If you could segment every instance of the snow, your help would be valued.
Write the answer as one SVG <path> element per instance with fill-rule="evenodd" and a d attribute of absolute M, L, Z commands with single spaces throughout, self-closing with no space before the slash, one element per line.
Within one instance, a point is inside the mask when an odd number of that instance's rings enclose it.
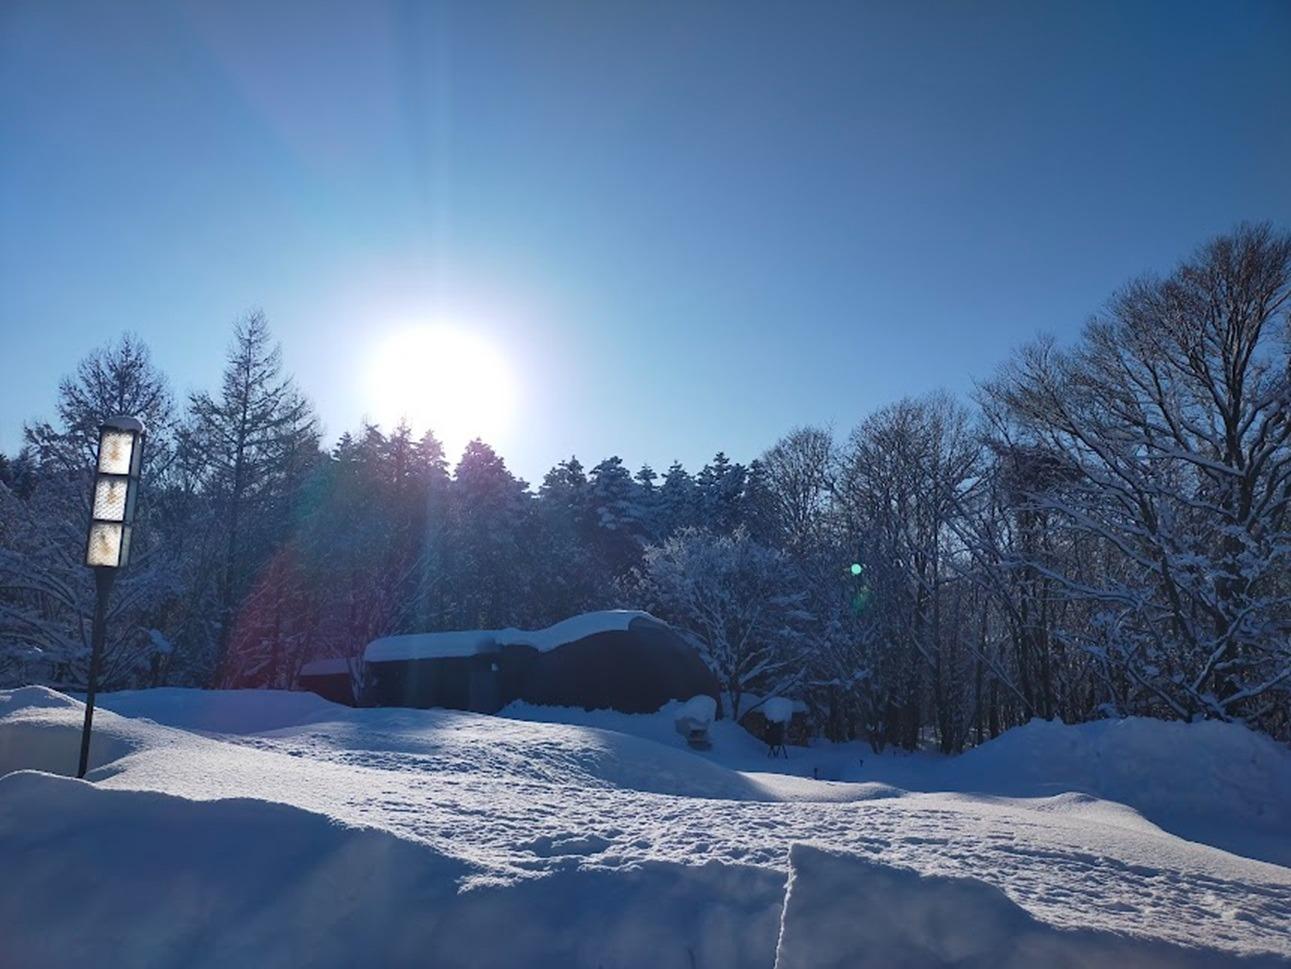
<path fill-rule="evenodd" d="M 685 719 L 697 725 L 705 726 L 711 724 L 716 715 L 716 702 L 713 697 L 701 694 L 693 697 L 683 703 L 677 712 L 675 720 L 679 721 Z"/>
<path fill-rule="evenodd" d="M 700 747 L 710 744 L 709 732 L 716 713 L 716 699 L 706 695 L 698 695 L 683 703 L 674 717 L 675 730 L 687 741 L 689 746 Z"/>
<path fill-rule="evenodd" d="M 998 888 L 975 878 L 926 875 L 859 857 L 798 844 L 790 850 L 790 873 L 774 969 L 881 969 L 957 967 L 990 967 L 994 969 L 1031 969 L 1036 966 L 1095 969 L 1118 965 L 1147 969 L 1188 969 L 1215 965 L 1214 954 L 1097 931 L 1056 929 L 1036 920 Z M 1274 966 L 1282 961 L 1270 958 L 1260 962 Z"/>
<path fill-rule="evenodd" d="M 1154 823 L 1185 837 L 1291 866 L 1291 751 L 1265 736 L 1235 724 L 1207 721 L 1192 724 L 1137 717 L 1067 726 L 1057 721 L 1035 720 L 946 763 L 941 782 L 944 787 L 962 791 L 985 790 L 1014 797 L 1040 797 L 1072 791 L 1129 806 Z"/>
<path fill-rule="evenodd" d="M 334 719 L 339 706 L 310 692 L 262 690 L 213 691 L 185 689 L 151 689 L 100 694 L 97 703 L 124 718 L 150 721 L 187 731 L 217 734 L 259 733 Z"/>
<path fill-rule="evenodd" d="M 627 630 L 633 620 L 642 619 L 659 622 L 647 613 L 630 610 L 608 610 L 575 616 L 540 630 L 523 630 L 512 628 L 496 630 L 473 630 L 399 635 L 376 639 L 365 648 L 364 659 L 371 663 L 461 657 L 498 651 L 504 645 L 526 645 L 545 652 L 601 632 Z"/>
<path fill-rule="evenodd" d="M 767 721 L 774 723 L 788 724 L 792 719 L 795 707 L 792 699 L 781 697 L 773 697 L 766 700 L 761 708 Z"/>
<path fill-rule="evenodd" d="M 682 703 L 647 716 L 512 705 L 501 718 L 448 710 L 352 709 L 299 693 L 157 690 L 101 695 L 88 783 L 57 776 L 74 772 L 82 706 L 71 698 L 36 687 L 0 694 L 0 931 L 13 964 L 64 967 L 91 961 L 128 966 L 318 965 L 771 967 L 811 965 L 866 965 L 857 947 L 883 953 L 882 966 L 928 965 L 927 947 L 961 965 L 1175 965 L 1273 964 L 1291 958 L 1291 868 L 1214 846 L 1223 828 L 1286 823 L 1287 753 L 1239 727 L 1127 721 L 1078 727 L 1031 723 L 963 757 L 873 755 L 859 743 L 792 749 L 790 761 L 769 761 L 764 746 L 728 720 L 712 724 L 712 751 L 691 752 L 672 726 Z M 1142 809 L 1201 824 L 1185 841 Z M 1104 799 L 1091 789 L 1119 790 L 1129 804 Z"/>
<path fill-rule="evenodd" d="M 498 631 L 498 643 L 505 645 L 530 645 L 542 653 L 558 647 L 599 633 L 613 631 L 626 631 L 634 620 L 644 620 L 663 625 L 660 621 L 646 612 L 633 610 L 606 610 L 581 614 L 559 622 L 542 630 L 532 631 L 509 629 Z"/>
<path fill-rule="evenodd" d="M 364 651 L 364 661 L 372 663 L 463 657 L 500 651 L 494 633 L 481 630 L 459 631 L 398 635 L 379 638 L 368 644 Z"/>

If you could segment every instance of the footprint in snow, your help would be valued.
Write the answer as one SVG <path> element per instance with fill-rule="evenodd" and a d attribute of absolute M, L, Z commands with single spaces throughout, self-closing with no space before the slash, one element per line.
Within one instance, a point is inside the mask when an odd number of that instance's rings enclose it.
<path fill-rule="evenodd" d="M 575 835 L 550 837 L 542 836 L 520 846 L 541 857 L 549 857 L 565 855 L 589 855 L 601 852 L 610 846 L 611 842 L 604 838 L 594 835 L 575 836 Z"/>

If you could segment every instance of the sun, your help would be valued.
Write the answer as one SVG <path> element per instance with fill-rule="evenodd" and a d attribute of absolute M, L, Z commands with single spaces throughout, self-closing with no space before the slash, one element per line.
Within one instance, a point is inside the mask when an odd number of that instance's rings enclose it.
<path fill-rule="evenodd" d="M 442 442 L 450 462 L 459 457 L 466 443 L 477 437 L 495 445 L 511 424 L 515 392 L 514 379 L 505 359 L 484 335 L 462 326 L 432 324 L 397 329 L 374 348 L 367 369 L 367 394 L 373 417 L 387 432 L 404 419 L 417 435 L 431 429 Z"/>

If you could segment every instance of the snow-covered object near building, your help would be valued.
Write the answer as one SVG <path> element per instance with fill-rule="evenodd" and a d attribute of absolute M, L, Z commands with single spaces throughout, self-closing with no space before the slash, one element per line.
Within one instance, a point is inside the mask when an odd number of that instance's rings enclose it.
<path fill-rule="evenodd" d="M 713 697 L 706 695 L 698 695 L 687 700 L 681 707 L 677 715 L 677 722 L 684 720 L 695 725 L 706 727 L 712 723 L 716 714 L 716 702 Z"/>
<path fill-rule="evenodd" d="M 685 738 L 690 746 L 699 749 L 708 749 L 711 745 L 708 732 L 716 713 L 716 701 L 714 697 L 705 695 L 698 695 L 685 702 L 675 717 L 676 730 Z"/>
<path fill-rule="evenodd" d="M 716 695 L 717 683 L 693 647 L 665 623 L 642 611 L 616 610 L 581 614 L 540 630 L 507 629 L 439 632 L 385 637 L 373 641 L 363 652 L 369 678 L 364 700 L 366 705 L 437 707 L 493 712 L 516 700 L 538 704 L 617 709 L 626 712 L 652 712 L 668 702 L 702 693 Z"/>
<path fill-rule="evenodd" d="M 795 705 L 793 700 L 783 697 L 773 697 L 766 700 L 762 706 L 763 713 L 768 722 L 788 725 L 792 718 L 795 711 Z"/>
<path fill-rule="evenodd" d="M 812 732 L 807 705 L 803 701 L 780 696 L 764 698 L 751 693 L 742 698 L 744 711 L 739 721 L 749 733 L 778 748 L 786 744 L 805 746 L 811 742 Z"/>
<path fill-rule="evenodd" d="M 297 675 L 297 685 L 302 689 L 307 690 L 333 702 L 353 706 L 356 701 L 355 682 L 361 679 L 362 658 L 347 659 L 340 656 L 314 660 L 303 665 Z"/>

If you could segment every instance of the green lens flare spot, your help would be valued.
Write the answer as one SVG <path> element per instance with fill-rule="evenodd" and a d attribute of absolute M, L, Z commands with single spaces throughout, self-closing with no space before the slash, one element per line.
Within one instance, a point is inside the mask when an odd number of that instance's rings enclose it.
<path fill-rule="evenodd" d="M 863 570 L 863 566 L 858 563 L 853 563 L 850 567 L 851 574 L 855 576 L 859 576 Z"/>

